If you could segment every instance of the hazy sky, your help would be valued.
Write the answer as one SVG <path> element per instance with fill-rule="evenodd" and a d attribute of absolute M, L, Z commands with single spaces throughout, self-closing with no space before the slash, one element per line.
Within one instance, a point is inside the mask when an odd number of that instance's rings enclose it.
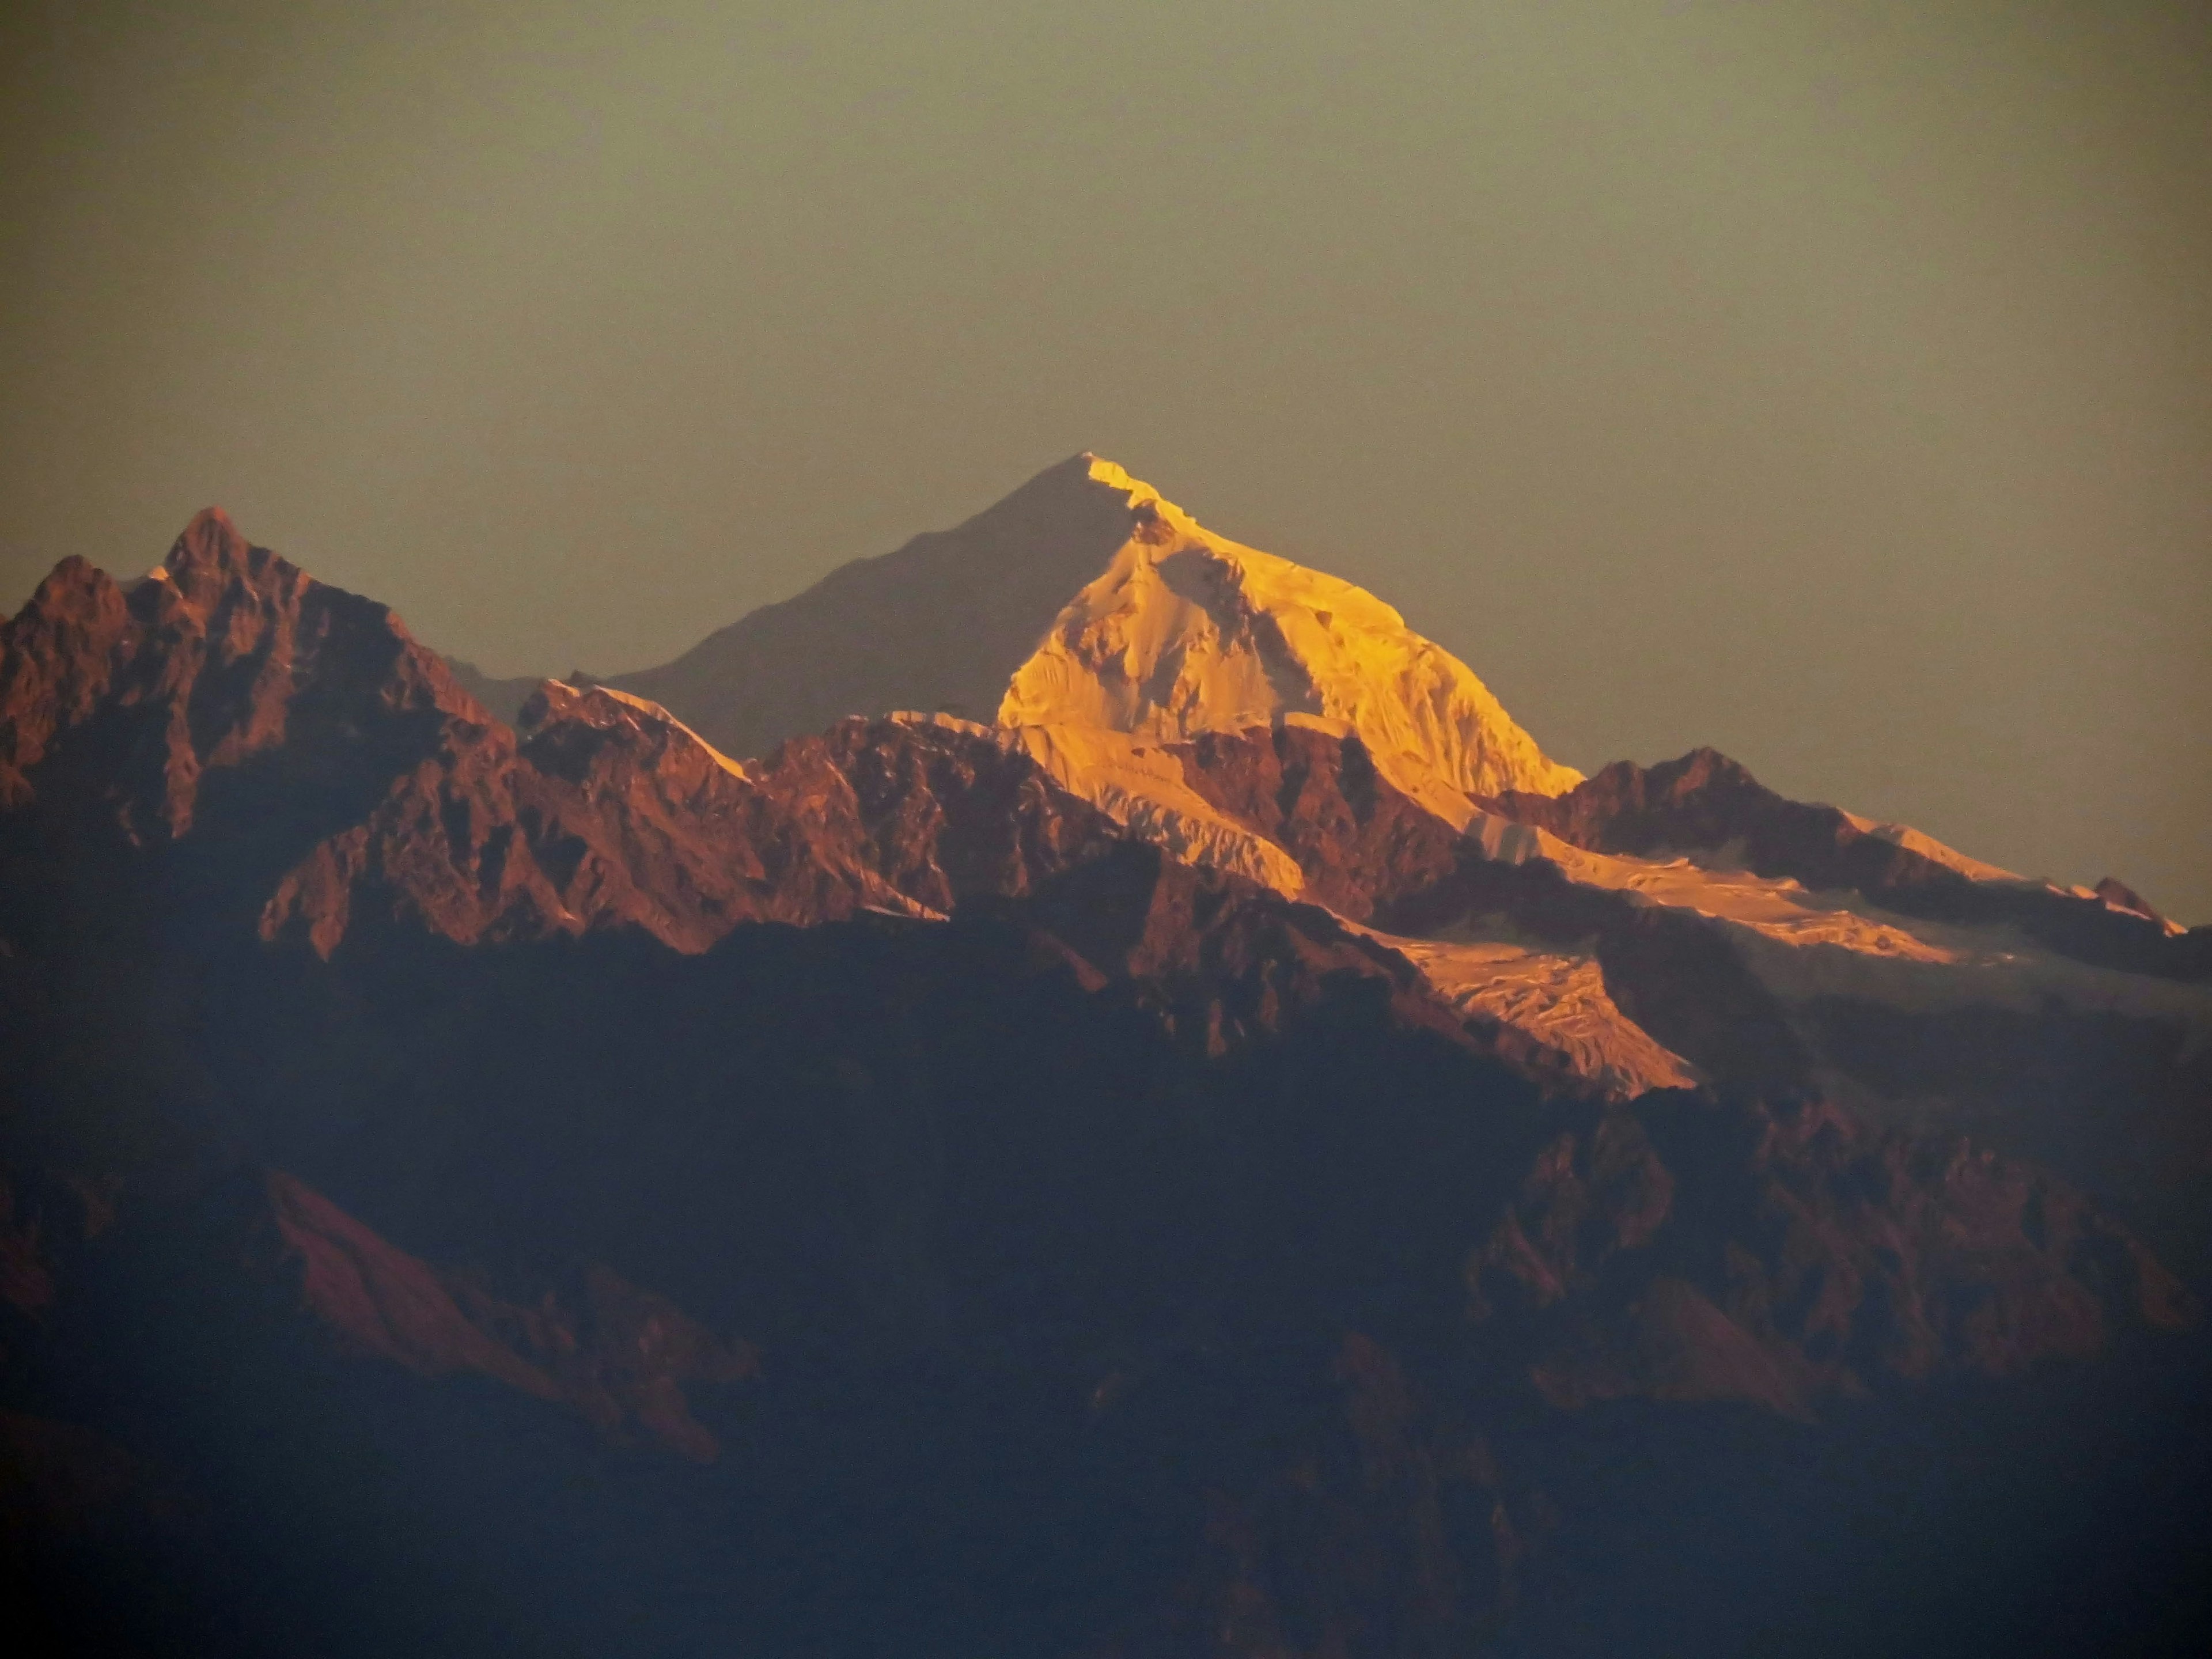
<path fill-rule="evenodd" d="M 2186 921 L 2212 921 L 2212 12 L 2195 3 L 1313 3 L 625 4 L 0 2 L 0 605 L 12 610 L 63 554 L 138 571 L 209 501 L 321 576 L 393 603 L 421 637 L 503 673 L 640 667 L 842 562 L 961 519 L 1077 448 L 1109 454 L 1220 531 L 1361 581 L 1470 661 L 1549 750 L 1583 768 L 1716 744 L 1789 793 L 1909 820 L 1987 859 L 2073 880 L 2117 872 Z"/>

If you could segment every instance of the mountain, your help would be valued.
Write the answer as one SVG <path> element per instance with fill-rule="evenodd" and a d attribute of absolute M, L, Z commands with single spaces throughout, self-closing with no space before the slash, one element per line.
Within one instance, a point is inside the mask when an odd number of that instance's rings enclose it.
<path fill-rule="evenodd" d="M 1086 453 L 1052 467 L 957 529 L 919 538 L 890 556 L 847 564 L 798 598 L 752 613 L 670 664 L 606 681 L 672 708 L 723 749 L 748 755 L 848 714 L 922 709 L 1010 726 L 1098 727 L 1156 739 L 1244 728 L 1287 713 L 1357 729 L 1386 769 L 1434 775 L 1457 790 L 1562 790 L 1581 775 L 1546 758 L 1464 664 L 1409 629 L 1394 610 L 1350 584 L 1216 536 L 1117 465 Z"/>
<path fill-rule="evenodd" d="M 2185 934 L 2132 899 L 2017 878 L 1910 829 L 1781 799 L 1711 750 L 1647 770 L 1619 763 L 1591 781 L 1548 759 L 1469 670 L 1358 588 L 1218 537 L 1114 464 L 1086 453 L 1048 471 L 960 530 L 842 571 L 794 605 L 830 618 L 833 584 L 858 619 L 890 606 L 931 624 L 901 631 L 892 653 L 915 671 L 903 690 L 946 683 L 955 664 L 999 678 L 994 726 L 938 720 L 1022 753 L 1127 833 L 1360 925 L 1497 1051 L 1558 1085 L 1625 1093 L 1696 1080 L 1848 1093 L 1863 1104 L 1979 1128 L 1997 1121 L 2039 1156 L 2073 1147 L 2081 1099 L 2119 1075 L 2157 1122 L 2150 1144 L 2196 1147 L 2198 1103 L 2212 1092 L 2212 930 Z M 710 735 L 713 712 L 757 700 L 748 673 L 787 679 L 772 652 L 738 665 L 700 647 L 684 679 L 629 681 Z M 1074 589 L 1056 607 L 1024 602 L 1027 647 L 975 654 L 968 640 L 1003 637 L 970 624 L 965 593 L 1020 590 L 1042 569 Z M 2149 1179 L 2136 1218 L 2193 1254 L 2212 1250 L 2188 1183 Z M 1891 1062 L 1902 1042 L 1943 1071 L 1940 1090 Z M 768 641 L 774 607 L 715 638 Z M 2066 1155 L 2132 1158 L 2106 1144 Z M 1255 785 L 1292 790 L 1287 811 Z M 927 710 L 947 700 L 918 694 L 903 704 Z M 927 641 L 950 640 L 925 674 Z"/>
<path fill-rule="evenodd" d="M 268 789 L 298 823 L 349 815 L 386 776 L 453 745 L 483 714 L 382 605 L 321 585 L 268 550 L 250 546 L 221 512 L 210 508 L 193 520 L 155 573 L 126 590 L 82 559 L 64 560 L 9 626 L 7 653 L 0 665 L 0 796 L 12 809 L 82 810 L 134 845 L 182 838 L 208 808 L 207 793 Z"/>
<path fill-rule="evenodd" d="M 1138 527 L 1129 490 L 1093 473 L 1092 458 L 1081 454 L 1042 472 L 1006 498 L 952 530 L 921 535 L 890 554 L 845 564 L 796 598 L 754 611 L 663 666 L 607 677 L 607 684 L 669 707 L 720 748 L 740 756 L 758 754 L 783 739 L 818 731 L 842 716 L 921 709 L 987 720 L 998 708 L 1012 672 L 1030 654 L 1071 593 L 1104 568 Z"/>
<path fill-rule="evenodd" d="M 2212 1282 L 2212 935 L 2175 929 L 2117 881 L 2076 891 L 2009 874 L 1908 830 L 1779 796 L 1713 751 L 1580 777 L 1546 759 L 1469 672 L 1358 589 L 1214 537 L 1109 464 L 1079 456 L 980 516 L 717 635 L 666 684 L 540 682 L 502 718 L 383 605 L 325 586 L 207 512 L 135 586 L 65 561 L 0 635 L 0 1583 L 52 1652 L 1182 1656 L 2196 1651 L 2212 1621 L 2195 1568 L 2212 1540 L 2203 1293 Z"/>
<path fill-rule="evenodd" d="M 17 869 L 45 872 L 2 895 L 16 938 L 55 939 L 80 902 L 127 932 L 191 893 L 326 957 L 358 928 L 422 927 L 462 945 L 634 927 L 682 951 L 702 951 L 744 922 L 822 923 L 873 909 L 928 918 L 987 900 L 1026 899 L 1130 842 L 1213 873 L 1236 905 L 1389 979 L 1397 1004 L 1551 1088 L 1618 1097 L 1686 1084 L 1814 1092 L 2006 1139 L 2028 1155 L 2064 1158 L 2167 1246 L 2196 1261 L 2212 1250 L 2193 1193 L 2212 1030 L 2206 938 L 2158 919 L 2117 883 L 2093 893 L 2015 878 L 1907 830 L 1781 799 L 1711 750 L 1649 770 L 1619 763 L 1585 782 L 1551 766 L 1465 671 L 1353 589 L 1211 537 L 1112 465 L 1088 457 L 1044 475 L 950 538 L 970 557 L 1028 556 L 1030 538 L 1111 495 L 1127 536 L 1012 673 L 1002 713 L 1069 717 L 985 726 L 947 715 L 852 719 L 741 763 L 667 708 L 616 686 L 544 684 L 505 726 L 384 608 L 326 587 L 203 514 L 154 577 L 126 591 L 82 562 L 64 562 L 12 624 L 0 678 L 1 842 Z M 2137 1135 L 2092 1134 L 2081 1103 L 2118 1088 Z M 1119 629 L 1144 674 L 1081 668 L 1079 657 Z M 1468 789 L 1484 766 L 1541 787 Z M 1406 675 L 1434 672 L 1440 702 L 1407 696 Z M 1443 721 L 1426 739 L 1407 720 L 1417 703 Z M 236 920 L 197 908 L 178 929 Z"/>

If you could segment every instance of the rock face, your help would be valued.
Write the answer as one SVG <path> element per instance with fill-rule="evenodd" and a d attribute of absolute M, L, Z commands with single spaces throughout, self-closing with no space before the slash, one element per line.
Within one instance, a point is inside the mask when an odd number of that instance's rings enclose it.
<path fill-rule="evenodd" d="M 869 907 L 931 914 L 979 890 L 1012 892 L 1098 847 L 1111 826 L 995 741 L 927 723 L 857 722 L 789 744 L 749 772 L 657 706 L 617 690 L 545 684 L 520 713 L 522 738 L 492 720 L 386 609 L 314 581 L 209 511 L 194 520 L 157 573 L 128 592 L 80 560 L 61 565 L 0 637 L 0 788 L 10 811 L 0 830 L 13 855 L 85 866 L 121 851 L 191 843 L 223 868 L 207 878 L 218 900 L 254 905 L 264 939 L 303 939 L 325 956 L 359 923 L 422 927 L 462 944 L 635 926 L 682 949 L 700 950 L 742 921 L 821 921 Z"/>
<path fill-rule="evenodd" d="M 1019 894 L 1042 877 L 1097 852 L 1111 835 L 1105 819 L 992 741 L 927 723 L 850 720 L 746 767 L 727 759 L 656 705 L 613 690 L 546 684 L 520 713 L 525 736 L 518 745 L 498 732 L 453 767 L 427 769 L 404 780 L 364 823 L 319 846 L 280 885 L 262 917 L 266 937 L 301 933 L 327 956 L 358 915 L 406 919 L 462 943 L 637 927 L 680 950 L 702 950 L 742 921 L 820 922 L 871 908 L 930 916 L 983 893 Z"/>
<path fill-rule="evenodd" d="M 1534 934 L 1437 900 L 1468 859 L 1490 869 L 1488 854 L 1431 805 L 1442 792 L 1431 787 L 1416 799 L 1387 779 L 1358 735 L 1290 720 L 1237 733 L 1205 732 L 1188 743 L 1158 744 L 1070 727 L 1014 727 L 1005 740 L 1038 756 L 1054 778 L 1100 805 L 1119 824 L 1190 862 L 1243 875 L 1282 894 L 1327 908 L 1376 951 L 1401 965 L 1436 1006 L 1450 1011 L 1463 1036 L 1525 1075 L 1564 1091 L 1623 1097 L 1695 1081 L 1698 1072 L 1641 1029 L 1615 1003 L 1589 943 L 1588 918 Z M 1498 864 L 1492 872 L 1544 908 L 1547 869 Z M 1371 924 L 1400 915 L 1418 918 L 1419 935 L 1399 935 Z"/>
<path fill-rule="evenodd" d="M 388 609 L 316 582 L 275 554 L 249 545 L 219 510 L 198 515 L 151 576 L 125 590 L 81 559 L 64 560 L 9 625 L 0 663 L 0 799 L 19 813 L 40 797 L 32 773 L 136 843 L 179 837 L 192 829 L 206 789 L 227 784 L 240 793 L 262 783 L 253 774 L 284 773 L 281 787 L 292 811 L 305 818 L 319 807 L 340 812 L 393 771 L 436 754 L 487 720 L 434 656 L 417 647 Z"/>
<path fill-rule="evenodd" d="M 1184 1656 L 1813 1650 L 1839 1623 L 1821 1583 L 1912 1583 L 1884 1646 L 1917 1651 L 1931 1631 L 2058 1629 L 2023 1586 L 2063 1559 L 2075 1598 L 2123 1539 L 2168 1629 L 2203 1532 L 2167 1523 L 2212 1468 L 2201 1411 L 2212 1023 L 2203 949 L 2118 882 L 2066 891 L 1991 868 L 1905 829 L 1783 799 L 1711 750 L 1583 780 L 1546 760 L 1464 669 L 1357 589 L 1214 538 L 1116 469 L 1079 457 L 984 514 L 702 645 L 698 685 L 542 682 L 499 720 L 382 606 L 321 585 L 205 513 L 154 575 L 128 587 L 69 561 L 0 635 L 0 1588 L 74 1622 L 61 1651 L 608 1651 Z M 866 630 L 934 594 L 909 653 Z M 746 741 L 814 700 L 838 704 L 774 747 Z M 1926 1576 L 1967 1547 L 1990 1553 L 1955 1583 Z"/>

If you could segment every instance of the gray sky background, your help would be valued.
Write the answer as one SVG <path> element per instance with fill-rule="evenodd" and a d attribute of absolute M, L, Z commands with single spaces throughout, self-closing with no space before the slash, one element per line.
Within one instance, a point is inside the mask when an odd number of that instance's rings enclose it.
<path fill-rule="evenodd" d="M 2115 872 L 2188 921 L 2212 921 L 2212 13 L 2202 3 L 1312 3 L 587 4 L 284 0 L 79 5 L 8 0 L 0 29 L 0 604 L 11 611 L 63 554 L 138 571 L 208 502 L 323 577 L 394 604 L 421 637 L 501 673 L 641 667 L 845 561 L 959 520 L 1079 447 L 1109 454 L 1220 531 L 1361 581 L 1471 662 L 1551 751 L 1583 768 L 1716 744 L 1789 793 L 1910 821 L 1986 859 L 2073 880 Z"/>

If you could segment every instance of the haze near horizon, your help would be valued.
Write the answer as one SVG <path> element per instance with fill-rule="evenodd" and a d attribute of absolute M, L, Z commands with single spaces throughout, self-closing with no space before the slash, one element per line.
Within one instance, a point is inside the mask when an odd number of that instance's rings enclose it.
<path fill-rule="evenodd" d="M 1079 448 L 1112 457 L 1221 533 L 1358 582 L 1470 664 L 1549 753 L 1584 769 L 1715 744 L 1784 792 L 1910 823 L 1986 860 L 2076 882 L 2114 873 L 2183 921 L 2212 921 L 2212 22 L 2189 6 L 1425 6 L 748 7 L 240 4 L 21 8 L 0 21 L 0 605 L 10 611 L 66 553 L 135 573 L 206 502 L 319 575 L 394 605 L 421 638 L 501 674 L 642 668 L 844 563 L 966 518 Z"/>

